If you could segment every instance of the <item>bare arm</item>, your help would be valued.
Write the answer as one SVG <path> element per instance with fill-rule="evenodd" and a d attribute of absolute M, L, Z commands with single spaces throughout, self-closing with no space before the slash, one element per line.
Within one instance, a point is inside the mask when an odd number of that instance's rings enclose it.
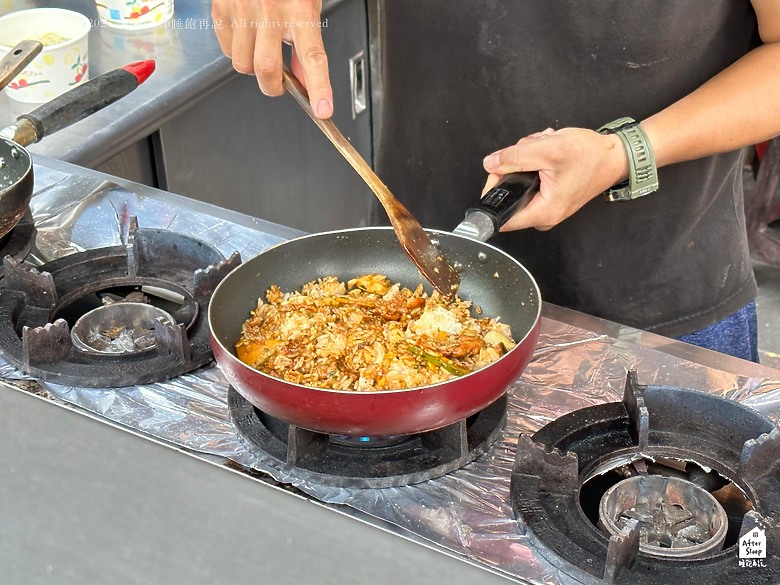
<path fill-rule="evenodd" d="M 650 138 L 659 165 L 674 163 L 736 149 L 761 142 L 780 134 L 780 3 L 776 0 L 752 0 L 758 18 L 763 44 L 703 85 L 691 94 L 641 123 Z"/>
<path fill-rule="evenodd" d="M 763 44 L 687 96 L 641 123 L 651 141 L 658 166 L 681 162 L 749 146 L 780 134 L 780 2 L 776 0 L 752 0 L 758 19 Z M 539 170 L 542 181 L 540 193 L 526 208 L 511 218 L 502 231 L 527 228 L 549 229 L 567 218 L 606 189 L 628 177 L 628 164 L 626 154 L 617 137 L 600 135 L 589 129 L 565 128 L 555 132 L 549 131 L 523 139 L 518 144 L 487 156 L 483 164 L 490 175 L 486 188 L 496 183 L 501 175 L 518 170 Z"/>
<path fill-rule="evenodd" d="M 322 2 L 318 0 L 212 0 L 212 15 L 218 40 L 223 53 L 232 60 L 234 68 L 240 73 L 254 74 L 263 93 L 274 96 L 283 94 L 282 79 L 282 42 L 290 43 L 293 47 L 292 70 L 307 88 L 313 109 L 320 118 L 329 118 L 333 111 L 333 100 L 328 71 L 328 64 L 319 25 Z"/>

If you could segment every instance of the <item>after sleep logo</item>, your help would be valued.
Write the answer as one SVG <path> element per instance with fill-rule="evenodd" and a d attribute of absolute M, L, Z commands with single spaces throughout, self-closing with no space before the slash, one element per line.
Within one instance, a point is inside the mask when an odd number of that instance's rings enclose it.
<path fill-rule="evenodd" d="M 766 567 L 766 561 L 767 551 L 765 529 L 757 527 L 747 533 L 739 539 L 739 549 L 738 554 L 740 567 Z"/>

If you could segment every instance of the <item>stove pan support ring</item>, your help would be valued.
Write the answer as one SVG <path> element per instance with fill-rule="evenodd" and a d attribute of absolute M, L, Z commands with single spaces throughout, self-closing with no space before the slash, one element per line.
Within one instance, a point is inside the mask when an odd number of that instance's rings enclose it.
<path fill-rule="evenodd" d="M 535 550 L 565 573 L 586 585 L 657 585 L 681 582 L 709 585 L 717 574 L 720 583 L 743 584 L 775 583 L 780 561 L 780 524 L 777 519 L 780 508 L 780 435 L 772 422 L 744 405 L 708 394 L 680 388 L 638 385 L 635 372 L 628 375 L 624 400 L 578 410 L 549 423 L 532 436 L 519 436 L 510 490 L 513 508 L 519 524 Z M 581 507 L 580 492 L 585 482 L 609 460 L 656 457 L 692 461 L 715 470 L 739 487 L 751 500 L 755 510 L 745 514 L 739 536 L 758 526 L 766 532 L 767 554 L 762 567 L 740 567 L 736 544 L 698 559 L 681 560 L 644 555 L 629 534 L 614 535 L 609 540 L 591 521 Z"/>
<path fill-rule="evenodd" d="M 259 411 L 233 388 L 229 386 L 227 398 L 229 410 L 236 429 L 251 451 L 262 454 L 273 467 L 299 480 L 340 487 L 377 489 L 412 484 L 438 477 L 462 467 L 484 453 L 499 437 L 505 428 L 508 399 L 506 394 L 480 412 L 465 420 L 458 421 L 440 429 L 405 437 L 341 437 L 319 433 L 290 425 Z"/>
<path fill-rule="evenodd" d="M 242 261 L 237 252 L 226 259 L 217 249 L 195 238 L 161 229 L 138 229 L 132 224 L 127 246 L 114 246 L 85 251 L 60 258 L 37 268 L 5 257 L 5 288 L 0 291 L 0 353 L 13 366 L 32 376 L 59 384 L 93 387 L 121 387 L 165 380 L 196 369 L 212 360 L 206 315 L 211 295 L 216 284 Z M 185 300 L 186 309 L 178 309 L 187 322 L 154 327 L 156 350 L 128 354 L 100 355 L 78 349 L 72 343 L 68 322 L 54 318 L 57 313 L 87 295 L 119 287 L 131 289 L 154 287 L 172 291 Z"/>

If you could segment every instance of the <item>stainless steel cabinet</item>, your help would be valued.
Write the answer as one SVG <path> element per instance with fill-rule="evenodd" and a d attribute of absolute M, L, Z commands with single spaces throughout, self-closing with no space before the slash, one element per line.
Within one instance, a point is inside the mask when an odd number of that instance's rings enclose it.
<path fill-rule="evenodd" d="M 159 143 L 155 149 L 160 186 L 174 192 L 306 231 L 319 231 L 366 225 L 373 196 L 355 173 L 290 96 L 269 98 L 260 93 L 254 77 L 237 75 L 233 79 L 160 128 Z M 335 102 L 334 121 L 364 157 L 371 159 L 371 128 L 368 80 L 368 39 L 366 10 L 363 0 L 351 0 L 338 3 L 326 13 L 326 26 L 322 29 L 328 55 Z"/>

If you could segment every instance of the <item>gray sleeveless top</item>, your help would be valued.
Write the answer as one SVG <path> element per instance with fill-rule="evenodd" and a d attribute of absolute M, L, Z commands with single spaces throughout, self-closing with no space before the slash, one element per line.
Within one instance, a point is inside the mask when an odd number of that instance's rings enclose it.
<path fill-rule="evenodd" d="M 745 54 L 756 43 L 756 18 L 748 0 L 425 0 L 385 0 L 380 3 L 379 34 L 383 96 L 375 113 L 377 145 L 375 159 L 378 174 L 426 227 L 452 230 L 479 195 L 486 177 L 481 162 L 485 154 L 510 145 L 533 131 L 571 126 L 594 128 L 625 115 L 641 120 L 679 99 Z M 546 301 L 661 334 L 677 336 L 705 327 L 732 313 L 755 297 L 756 289 L 747 247 L 743 210 L 740 151 L 660 168 L 660 191 L 632 202 L 610 204 L 599 197 L 551 231 L 524 230 L 496 236 L 491 242 L 511 253 L 532 272 Z M 374 223 L 387 223 L 382 209 L 375 209 Z"/>

